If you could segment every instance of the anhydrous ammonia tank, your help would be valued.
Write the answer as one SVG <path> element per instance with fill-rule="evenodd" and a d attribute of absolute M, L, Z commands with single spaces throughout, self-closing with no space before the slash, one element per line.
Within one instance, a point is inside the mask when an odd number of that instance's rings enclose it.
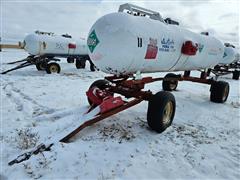
<path fill-rule="evenodd" d="M 67 35 L 56 35 L 52 33 L 49 33 L 39 32 L 38 31 L 34 34 L 30 34 L 25 37 L 24 42 L 24 48 L 29 54 L 34 55 L 52 55 L 50 54 L 57 55 L 86 55 L 88 54 L 87 50 L 86 41 L 83 39 L 73 39 L 71 36 Z"/>
<path fill-rule="evenodd" d="M 235 48 L 231 47 L 225 47 L 224 49 L 224 53 L 223 57 L 219 63 L 220 64 L 229 64 L 234 62 L 237 57 L 237 52 Z"/>
<path fill-rule="evenodd" d="M 215 66 L 222 61 L 224 54 L 224 47 L 223 43 L 214 37 L 201 34 L 194 33 L 188 30 L 182 28 L 176 25 L 167 24 L 158 13 L 138 7 L 133 10 L 142 9 L 135 14 L 130 10 L 134 9 L 131 7 L 127 13 L 123 12 L 123 8 L 120 12 L 108 14 L 97 20 L 90 30 L 87 43 L 89 48 L 89 54 L 91 59 L 98 68 L 105 72 L 115 74 L 127 74 L 134 73 L 138 71 L 143 72 L 173 71 L 184 70 L 194 70 L 203 69 Z"/>

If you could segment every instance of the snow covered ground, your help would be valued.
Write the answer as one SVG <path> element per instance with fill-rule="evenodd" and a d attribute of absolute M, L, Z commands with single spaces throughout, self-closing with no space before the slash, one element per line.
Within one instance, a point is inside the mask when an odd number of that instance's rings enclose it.
<path fill-rule="evenodd" d="M 58 179 L 62 178 L 75 179 L 172 179 L 180 178 L 185 179 L 240 179 L 240 86 L 239 81 L 232 80 L 230 75 L 221 79 L 230 83 L 230 94 L 227 102 L 223 104 L 217 104 L 209 101 L 209 85 L 186 82 L 180 82 L 177 91 L 173 92 L 177 103 L 175 118 L 171 127 L 161 134 L 157 134 L 148 128 L 146 119 L 147 101 L 85 129 L 76 136 L 69 144 L 57 143 L 53 146 L 51 151 L 36 155 L 29 160 L 9 167 L 7 163 L 36 144 L 53 141 L 64 133 L 69 126 L 78 126 L 81 122 L 82 115 L 88 108 L 85 92 L 93 81 L 103 78 L 106 74 L 99 72 L 90 72 L 89 68 L 77 70 L 73 64 L 67 64 L 65 60 L 61 62 L 61 74 L 48 74 L 38 71 L 32 66 L 4 75 L 0 75 L 1 79 L 1 132 L 0 136 L 1 146 L 1 164 L 0 179 Z M 4 63 L 27 57 L 26 53 L 18 51 L 1 52 L 1 62 L 0 71 L 13 67 Z M 155 82 L 145 87 L 155 92 L 161 91 L 161 82 Z M 146 74 L 143 76 L 161 76 L 165 73 L 156 73 L 154 74 Z M 32 136 L 31 141 L 23 138 Z"/>

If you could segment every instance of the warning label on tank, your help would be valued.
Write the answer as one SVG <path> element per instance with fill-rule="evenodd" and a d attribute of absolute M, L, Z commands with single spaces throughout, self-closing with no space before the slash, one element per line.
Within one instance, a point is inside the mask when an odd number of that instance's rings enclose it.
<path fill-rule="evenodd" d="M 99 42 L 99 41 L 95 32 L 95 30 L 93 30 L 89 36 L 87 42 L 87 44 L 91 53 L 92 53 Z"/>
<path fill-rule="evenodd" d="M 161 48 L 160 46 L 159 51 L 166 52 L 174 52 L 176 50 L 174 46 L 174 40 L 169 38 L 162 38 L 161 43 Z"/>
<path fill-rule="evenodd" d="M 149 40 L 149 44 L 148 44 L 146 53 L 145 58 L 146 59 L 155 59 L 157 55 L 158 49 L 157 43 L 157 39 L 150 38 Z"/>
<path fill-rule="evenodd" d="M 197 44 L 197 45 L 199 52 L 200 53 L 201 53 L 204 47 L 204 45 L 200 43 Z"/>

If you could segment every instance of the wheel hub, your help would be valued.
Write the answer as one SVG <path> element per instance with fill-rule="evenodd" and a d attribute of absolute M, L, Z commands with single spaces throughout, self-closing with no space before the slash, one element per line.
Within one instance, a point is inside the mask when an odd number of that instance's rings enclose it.
<path fill-rule="evenodd" d="M 163 122 L 164 125 L 168 125 L 171 120 L 172 115 L 173 111 L 173 103 L 172 102 L 168 102 L 165 107 L 164 111 Z"/>
<path fill-rule="evenodd" d="M 228 89 L 227 86 L 224 90 L 223 95 L 223 101 L 225 101 L 226 97 L 227 99 L 228 93 Z"/>
<path fill-rule="evenodd" d="M 42 64 L 41 62 L 40 67 L 43 71 L 46 67 L 47 66 L 43 63 Z"/>
<path fill-rule="evenodd" d="M 170 87 L 173 91 L 176 87 L 176 82 L 175 81 L 171 81 L 170 83 Z"/>
<path fill-rule="evenodd" d="M 50 67 L 50 71 L 53 73 L 56 73 L 58 70 L 57 66 L 53 65 Z"/>

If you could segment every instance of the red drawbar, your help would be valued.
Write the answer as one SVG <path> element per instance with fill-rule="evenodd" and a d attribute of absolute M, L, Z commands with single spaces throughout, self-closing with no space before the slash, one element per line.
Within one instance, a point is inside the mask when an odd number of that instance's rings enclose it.
<path fill-rule="evenodd" d="M 76 44 L 70 43 L 68 45 L 69 50 L 70 49 L 76 49 Z"/>
<path fill-rule="evenodd" d="M 100 112 L 101 114 L 109 111 L 113 109 L 123 105 L 124 103 L 124 102 L 120 96 L 116 97 L 111 97 L 104 99 L 102 103 L 100 105 Z"/>
<path fill-rule="evenodd" d="M 186 41 L 183 45 L 181 51 L 183 54 L 187 55 L 192 56 L 196 55 L 198 49 L 196 44 L 195 46 L 192 41 Z"/>

